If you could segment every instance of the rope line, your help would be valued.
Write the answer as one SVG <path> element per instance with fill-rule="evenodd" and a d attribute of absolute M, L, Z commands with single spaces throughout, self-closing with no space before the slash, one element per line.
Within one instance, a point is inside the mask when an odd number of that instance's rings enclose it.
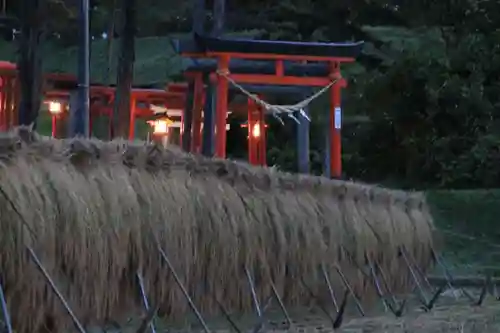
<path fill-rule="evenodd" d="M 448 229 L 444 228 L 437 228 L 438 231 L 453 237 L 478 242 L 493 248 L 500 249 L 500 245 L 493 243 L 493 241 L 477 237 Z"/>
<path fill-rule="evenodd" d="M 309 97 L 295 104 L 291 105 L 275 105 L 268 103 L 246 89 L 230 77 L 228 72 L 221 71 L 217 71 L 217 75 L 223 77 L 236 88 L 242 93 L 252 100 L 257 104 L 262 107 L 267 111 L 270 111 L 274 117 L 284 124 L 283 120 L 278 116 L 281 114 L 287 114 L 287 116 L 291 118 L 298 123 L 301 123 L 294 115 L 295 112 L 299 112 L 307 121 L 311 121 L 309 117 L 304 110 L 309 104 L 321 96 L 327 91 L 335 84 L 338 82 L 338 79 L 333 80 L 327 85 Z"/>

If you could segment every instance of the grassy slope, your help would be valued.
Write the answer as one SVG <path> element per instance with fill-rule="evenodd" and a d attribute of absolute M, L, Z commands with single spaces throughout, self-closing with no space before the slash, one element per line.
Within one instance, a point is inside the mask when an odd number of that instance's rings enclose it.
<path fill-rule="evenodd" d="M 429 191 L 428 198 L 436 224 L 444 239 L 444 250 L 446 257 L 458 265 L 482 270 L 495 271 L 500 270 L 500 229 L 498 225 L 500 214 L 500 190 L 483 190 L 451 191 Z M 499 265 L 499 268 L 491 267 Z"/>
<path fill-rule="evenodd" d="M 136 62 L 134 68 L 134 84 L 139 85 L 147 85 L 162 86 L 173 77 L 180 74 L 182 69 L 182 60 L 174 51 L 171 44 L 171 38 L 167 37 L 152 37 L 148 38 L 136 38 Z M 114 83 L 116 76 L 116 66 L 118 58 L 118 45 L 117 41 L 113 42 L 110 54 L 110 68 L 109 79 L 106 75 L 106 69 L 108 65 L 108 57 L 107 42 L 103 40 L 92 41 L 91 58 L 91 82 L 100 84 L 109 82 Z M 69 48 L 60 50 L 45 58 L 45 71 L 49 72 L 76 73 L 77 57 L 78 47 L 71 47 Z"/>
<path fill-rule="evenodd" d="M 163 86 L 173 78 L 181 74 L 183 65 L 182 60 L 175 52 L 171 44 L 172 36 L 168 37 L 160 37 L 136 38 L 136 61 L 134 71 L 134 85 Z M 104 40 L 97 40 L 92 42 L 91 47 L 91 82 L 95 84 L 112 83 L 116 80 L 116 65 L 118 57 L 118 45 L 117 40 L 113 43 L 109 57 L 111 70 L 108 78 L 106 74 L 106 69 L 108 65 L 108 57 L 107 42 Z M 67 73 L 76 75 L 77 69 L 77 47 L 60 48 L 48 43 L 44 46 L 43 55 L 43 63 L 44 71 L 50 73 Z M 0 60 L 15 62 L 17 57 L 16 44 L 0 41 Z"/>
<path fill-rule="evenodd" d="M 172 44 L 173 39 L 186 38 L 187 34 L 172 34 L 168 36 L 163 36 L 136 38 L 136 48 L 134 72 L 134 85 L 139 86 L 151 86 L 164 87 L 166 83 L 176 79 L 182 79 L 182 71 L 186 63 L 175 51 Z M 119 40 L 114 40 L 109 53 L 106 40 L 92 40 L 91 47 L 91 83 L 98 84 L 114 83 L 116 79 L 116 68 L 119 51 Z M 52 73 L 68 73 L 77 75 L 77 46 L 63 48 L 47 41 L 43 48 L 43 67 L 45 72 Z M 15 62 L 17 57 L 17 46 L 13 42 L 0 41 L 0 60 Z M 251 30 L 231 33 L 226 34 L 229 37 L 253 38 L 261 32 L 257 30 Z M 108 59 L 110 67 L 109 75 L 107 75 Z"/>

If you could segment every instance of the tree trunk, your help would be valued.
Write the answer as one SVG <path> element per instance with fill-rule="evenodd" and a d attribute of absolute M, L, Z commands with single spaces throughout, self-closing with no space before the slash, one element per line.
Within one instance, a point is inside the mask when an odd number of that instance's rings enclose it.
<path fill-rule="evenodd" d="M 20 88 L 21 94 L 19 110 L 19 125 L 33 125 L 33 129 L 36 129 L 36 121 L 39 114 L 42 98 L 42 85 L 43 81 L 42 70 L 41 46 L 43 41 L 45 16 L 44 14 L 47 6 L 46 0 L 21 0 L 22 4 L 19 14 L 21 30 L 21 34 L 19 42 L 19 55 L 17 64 L 19 72 Z"/>
<path fill-rule="evenodd" d="M 115 37 L 116 24 L 119 11 L 117 7 L 118 5 L 118 0 L 113 0 L 113 7 L 110 15 L 109 16 L 109 22 L 107 34 L 106 48 L 107 62 L 105 70 L 105 81 L 104 81 L 107 86 L 111 86 L 112 81 L 111 78 L 111 67 L 113 63 L 113 49 Z"/>
<path fill-rule="evenodd" d="M 194 4 L 194 8 L 192 8 L 192 32 L 196 34 L 204 35 L 205 31 L 206 13 L 206 1 L 204 0 L 195 0 L 191 2 Z"/>
<path fill-rule="evenodd" d="M 224 32 L 225 18 L 226 13 L 225 12 L 226 0 L 216 0 L 214 1 L 213 12 L 213 25 L 212 34 L 217 37 L 221 36 Z"/>
<path fill-rule="evenodd" d="M 113 131 L 115 137 L 127 138 L 130 124 L 130 107 L 131 91 L 133 80 L 133 74 L 135 54 L 136 11 L 136 0 L 121 0 L 120 12 L 121 16 L 120 23 L 120 27 L 118 35 L 120 43 L 120 48 L 117 73 L 117 84 L 116 93 L 113 116 Z"/>
<path fill-rule="evenodd" d="M 107 34 L 106 49 L 107 60 L 104 77 L 104 84 L 109 87 L 116 83 L 111 77 L 111 69 L 114 63 L 115 45 L 115 39 L 116 29 L 119 11 L 118 8 L 118 0 L 113 0 L 113 5 L 112 10 L 109 16 L 109 22 Z M 108 117 L 102 116 L 102 115 L 95 117 L 95 122 L 93 128 L 97 130 L 93 133 L 100 138 L 111 139 L 114 137 L 114 126 L 113 121 L 114 117 L 111 113 Z M 106 103 L 113 101 L 114 100 L 106 101 Z"/>

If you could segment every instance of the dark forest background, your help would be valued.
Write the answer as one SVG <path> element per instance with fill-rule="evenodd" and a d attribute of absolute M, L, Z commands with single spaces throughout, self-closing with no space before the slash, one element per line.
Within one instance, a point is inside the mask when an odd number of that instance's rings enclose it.
<path fill-rule="evenodd" d="M 280 1 L 238 0 L 227 2 L 226 32 L 237 32 L 264 39 L 314 41 L 342 41 L 365 40 L 366 47 L 358 62 L 342 68 L 349 85 L 343 95 L 343 107 L 346 117 L 364 120 L 346 123 L 343 132 L 345 177 L 406 188 L 500 188 L 500 9 L 500 0 L 446 0 L 438 1 L 416 0 L 338 0 L 284 0 Z M 182 61 L 170 50 L 169 37 L 191 31 L 192 4 L 188 1 L 116 0 L 93 0 L 92 4 L 92 82 L 113 84 L 116 80 L 116 66 L 126 59 L 124 43 L 134 55 L 134 84 L 140 86 L 164 86 L 168 81 L 181 79 Z M 3 4 L 2 35 L 0 54 L 2 59 L 18 59 L 17 47 L 22 42 L 19 32 L 27 21 L 35 24 L 41 44 L 40 55 L 45 71 L 75 72 L 76 60 L 78 0 L 36 0 L 37 6 L 26 6 L 26 1 L 5 0 Z M 271 121 L 268 160 L 282 169 L 294 171 L 296 164 L 294 122 L 290 119 L 284 127 Z M 321 172 L 324 137 L 324 119 L 328 105 L 321 99 L 312 105 L 311 156 L 314 172 Z M 244 134 L 235 130 L 229 147 L 232 157 L 243 157 L 246 150 Z"/>

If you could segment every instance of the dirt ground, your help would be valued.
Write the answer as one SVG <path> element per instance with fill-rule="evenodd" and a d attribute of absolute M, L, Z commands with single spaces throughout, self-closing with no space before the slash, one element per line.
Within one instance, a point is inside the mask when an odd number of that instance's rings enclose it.
<path fill-rule="evenodd" d="M 387 315 L 361 319 L 353 319 L 349 321 L 340 329 L 336 332 L 355 333 L 442 333 L 446 332 L 469 333 L 487 333 L 500 332 L 500 302 L 495 301 L 495 303 L 489 302 L 481 307 L 473 307 L 469 305 L 462 305 L 440 306 L 429 313 L 418 311 L 412 312 L 401 318 L 397 319 L 392 316 Z M 329 333 L 334 330 L 328 330 Z"/>
<path fill-rule="evenodd" d="M 356 313 L 355 308 L 349 308 L 349 313 L 340 329 L 334 330 L 329 320 L 319 309 L 303 310 L 288 310 L 294 326 L 290 330 L 283 316 L 279 314 L 279 310 L 272 311 L 266 315 L 266 324 L 259 332 L 264 333 L 391 333 L 500 333 L 500 302 L 490 296 L 482 306 L 473 306 L 463 299 L 457 300 L 451 297 L 444 297 L 431 312 L 426 313 L 412 302 L 403 318 L 397 318 L 391 313 L 386 313 L 380 309 L 375 310 L 363 317 Z M 192 316 L 181 326 L 156 322 L 156 332 L 169 332 L 173 333 L 190 332 L 204 332 Z M 208 319 L 207 323 L 213 333 L 227 333 L 234 332 L 226 321 L 220 318 L 218 319 Z M 254 317 L 233 316 L 242 332 L 254 332 L 254 324 L 259 321 Z M 108 333 L 135 333 L 137 329 L 130 327 L 129 329 L 115 330 L 107 330 Z"/>
<path fill-rule="evenodd" d="M 293 319 L 296 333 L 329 333 L 333 332 L 354 333 L 446 333 L 450 332 L 463 333 L 495 333 L 500 332 L 500 302 L 491 299 L 480 307 L 474 306 L 461 302 L 457 304 L 445 304 L 437 306 L 431 312 L 427 313 L 417 307 L 410 310 L 402 318 L 396 318 L 392 313 L 372 314 L 362 317 L 353 315 L 345 319 L 344 323 L 340 329 L 334 331 L 331 324 L 324 316 L 312 315 L 299 319 Z M 282 328 L 273 328 L 272 321 L 267 327 L 267 332 L 291 332 Z"/>

